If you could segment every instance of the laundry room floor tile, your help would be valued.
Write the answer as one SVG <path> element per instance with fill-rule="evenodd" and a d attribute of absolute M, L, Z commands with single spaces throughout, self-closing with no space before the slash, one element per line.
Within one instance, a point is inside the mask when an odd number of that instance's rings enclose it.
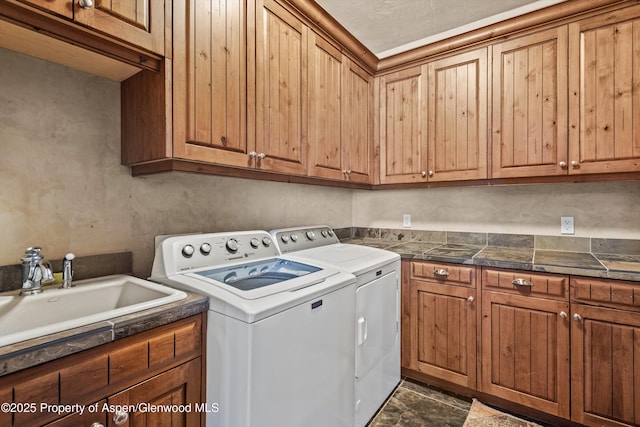
<path fill-rule="evenodd" d="M 403 380 L 395 391 L 369 425 L 369 427 L 462 427 L 469 411 L 471 402 L 457 397 L 451 396 L 410 381 Z"/>

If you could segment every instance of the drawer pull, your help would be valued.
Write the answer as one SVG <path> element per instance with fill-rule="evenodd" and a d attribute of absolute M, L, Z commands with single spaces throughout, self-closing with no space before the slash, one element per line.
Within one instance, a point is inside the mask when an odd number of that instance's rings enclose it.
<path fill-rule="evenodd" d="M 449 274 L 449 272 L 447 270 L 443 269 L 435 269 L 433 272 L 434 275 L 439 276 L 447 277 Z"/>
<path fill-rule="evenodd" d="M 532 283 L 526 280 L 521 278 L 518 278 L 514 280 L 513 279 L 512 284 L 515 286 L 522 286 L 531 287 L 533 286 Z"/>

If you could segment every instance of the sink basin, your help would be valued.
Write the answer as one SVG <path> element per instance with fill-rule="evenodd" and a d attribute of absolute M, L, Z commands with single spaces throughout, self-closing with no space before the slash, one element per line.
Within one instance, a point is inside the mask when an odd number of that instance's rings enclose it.
<path fill-rule="evenodd" d="M 0 293 L 0 346 L 11 344 L 78 327 L 174 302 L 186 298 L 187 294 L 182 291 L 127 275 L 115 275 L 75 282 L 74 288 L 64 289 L 45 287 L 43 292 L 35 295 L 19 296 L 19 291 Z"/>

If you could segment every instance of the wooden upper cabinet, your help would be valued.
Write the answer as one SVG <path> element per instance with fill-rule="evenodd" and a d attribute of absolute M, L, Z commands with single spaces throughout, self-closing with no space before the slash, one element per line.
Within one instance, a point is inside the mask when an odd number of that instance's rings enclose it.
<path fill-rule="evenodd" d="M 371 151 L 373 140 L 373 77 L 351 61 L 347 61 L 343 68 L 344 72 L 342 130 L 342 139 L 343 149 L 342 153 L 343 163 L 347 172 L 347 179 L 351 181 L 367 183 L 371 182 L 371 164 L 372 160 Z"/>
<path fill-rule="evenodd" d="M 487 98 L 488 93 L 487 76 L 487 48 L 456 55 L 429 63 L 427 67 L 428 74 L 428 181 L 443 181 L 477 179 L 487 178 Z"/>
<path fill-rule="evenodd" d="M 164 0 L 125 0 L 121 1 L 103 0 L 93 0 L 93 7 L 80 7 L 80 0 L 75 0 L 74 7 L 74 21 L 99 31 L 113 36 L 150 51 L 161 54 L 165 53 L 164 25 Z"/>
<path fill-rule="evenodd" d="M 256 0 L 255 27 L 255 55 L 249 54 L 249 59 L 255 63 L 249 65 L 250 73 L 256 73 L 249 78 L 250 144 L 254 141 L 258 169 L 305 176 L 307 169 L 306 157 L 307 109 L 307 67 L 308 29 L 300 19 L 273 0 Z M 255 111 L 255 119 L 253 115 L 252 106 Z M 251 87 L 255 81 L 255 88 Z"/>
<path fill-rule="evenodd" d="M 525 177 L 552 175 L 566 175 L 567 171 L 567 26 L 556 28 L 496 44 L 492 47 L 493 59 L 493 87 L 492 178 Z"/>
<path fill-rule="evenodd" d="M 133 45 L 161 55 L 165 54 L 165 21 L 164 0 L 124 0 L 120 1 L 104 0 L 93 0 L 90 6 L 82 6 L 86 2 L 79 0 L 19 0 L 23 3 L 35 6 L 66 18 L 77 23 Z"/>
<path fill-rule="evenodd" d="M 640 123 L 637 118 L 640 107 L 640 6 L 634 6 L 614 12 L 597 16 L 570 24 L 569 29 L 569 172 L 574 174 L 640 171 Z"/>
<path fill-rule="evenodd" d="M 420 182 L 426 181 L 427 160 L 426 133 L 426 66 L 420 66 L 382 76 L 379 81 L 380 91 L 379 97 L 380 111 L 380 183 L 384 184 Z"/>
<path fill-rule="evenodd" d="M 372 90 L 372 77 L 350 61 L 338 49 L 316 34 L 310 32 L 309 41 L 309 157 L 310 175 L 330 179 L 368 183 L 370 178 L 370 152 L 372 131 L 371 126 L 371 119 L 373 95 Z"/>
<path fill-rule="evenodd" d="M 246 124 L 246 0 L 226 0 L 222 1 L 173 2 L 174 31 L 173 44 L 173 105 L 174 157 L 249 168 L 253 163 L 248 154 Z"/>
<path fill-rule="evenodd" d="M 346 173 L 343 167 L 342 148 L 342 135 L 341 126 L 342 122 L 343 64 L 347 60 L 338 49 L 314 33 L 310 33 L 309 42 L 309 154 L 310 174 L 331 179 L 346 179 Z"/>

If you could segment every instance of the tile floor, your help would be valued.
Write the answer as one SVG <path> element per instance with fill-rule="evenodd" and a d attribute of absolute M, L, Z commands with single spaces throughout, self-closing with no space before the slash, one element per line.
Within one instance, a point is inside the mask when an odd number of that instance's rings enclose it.
<path fill-rule="evenodd" d="M 469 411 L 471 404 L 470 400 L 449 395 L 408 380 L 403 379 L 395 391 L 368 426 L 373 427 L 462 427 Z"/>

